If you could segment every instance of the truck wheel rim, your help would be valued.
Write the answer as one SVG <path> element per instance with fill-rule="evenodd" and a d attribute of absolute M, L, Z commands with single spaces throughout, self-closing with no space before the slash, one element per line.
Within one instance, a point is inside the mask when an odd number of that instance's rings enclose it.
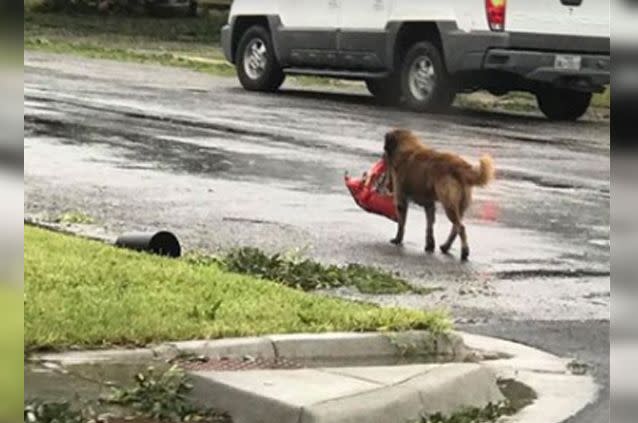
<path fill-rule="evenodd" d="M 429 99 L 433 92 L 436 84 L 436 75 L 433 63 L 428 56 L 419 56 L 413 61 L 408 75 L 409 87 L 411 93 L 414 98 L 420 101 L 425 101 Z"/>
<path fill-rule="evenodd" d="M 255 38 L 249 42 L 244 52 L 244 57 L 243 64 L 246 75 L 251 79 L 256 80 L 262 77 L 265 71 L 267 63 L 267 51 L 265 43 L 259 38 Z"/>

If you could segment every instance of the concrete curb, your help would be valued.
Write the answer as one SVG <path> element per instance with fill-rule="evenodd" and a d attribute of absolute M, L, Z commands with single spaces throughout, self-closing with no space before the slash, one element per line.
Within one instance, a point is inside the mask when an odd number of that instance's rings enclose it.
<path fill-rule="evenodd" d="M 269 421 L 317 423 L 341 421 L 340 415 L 349 422 L 357 422 L 357 416 L 365 416 L 364 422 L 389 423 L 402 416 L 413 418 L 422 410 L 448 412 L 463 406 L 482 406 L 501 398 L 495 390 L 497 379 L 514 379 L 532 388 L 537 393 L 537 399 L 514 416 L 509 417 L 504 421 L 520 423 L 558 423 L 575 414 L 596 398 L 597 388 L 592 376 L 572 374 L 568 368 L 569 360 L 520 344 L 495 338 L 456 332 L 446 335 L 433 335 L 423 330 L 398 333 L 343 333 L 275 335 L 256 337 L 165 343 L 151 347 L 126 350 L 84 351 L 37 355 L 35 360 L 68 365 L 99 363 L 142 363 L 158 359 L 167 360 L 184 355 L 202 355 L 210 357 L 259 357 L 264 358 L 357 360 L 398 357 L 404 354 L 422 353 L 436 360 L 456 361 L 456 363 L 356 368 L 322 368 L 279 371 L 257 370 L 237 372 L 193 372 L 197 398 L 208 406 L 215 406 L 230 412 L 236 423 Z M 297 386 L 290 392 L 284 391 L 268 396 L 266 387 L 294 386 L 290 382 L 282 383 L 278 375 L 284 372 L 290 376 L 299 373 L 297 381 L 310 377 L 325 381 L 331 389 L 330 396 L 337 385 L 345 387 L 341 397 L 312 397 L 313 386 Z M 263 420 L 264 413 L 270 413 L 279 420 Z M 395 378 L 402 375 L 407 376 L 400 381 Z M 278 394 L 290 400 L 282 401 Z M 480 364 L 466 362 L 480 360 Z"/>
<path fill-rule="evenodd" d="M 140 362 L 156 359 L 168 360 L 184 355 L 201 355 L 216 358 L 231 356 L 241 357 L 246 356 L 269 358 L 304 359 L 331 359 L 354 360 L 368 358 L 378 358 L 399 357 L 406 354 L 418 354 L 430 357 L 434 360 L 463 361 L 468 353 L 463 343 L 462 337 L 457 334 L 434 334 L 424 331 L 410 331 L 401 333 L 390 332 L 386 333 L 378 332 L 354 333 L 349 332 L 335 333 L 266 335 L 261 337 L 231 338 L 215 340 L 172 342 L 160 344 L 146 348 L 87 351 L 77 351 L 36 355 L 34 360 L 54 362 L 64 365 L 88 364 L 102 362 L 121 363 Z"/>
<path fill-rule="evenodd" d="M 514 379 L 530 387 L 536 392 L 537 398 L 534 402 L 515 415 L 503 421 L 515 423 L 559 423 L 574 415 L 587 405 L 595 400 L 598 394 L 598 387 L 591 375 L 582 375 L 572 374 L 568 367 L 571 360 L 567 358 L 562 358 L 546 352 L 521 344 L 496 338 L 457 332 L 463 339 L 466 345 L 471 349 L 489 351 L 496 351 L 509 355 L 510 358 L 482 362 L 485 366 L 493 370 L 499 378 L 508 379 Z"/>

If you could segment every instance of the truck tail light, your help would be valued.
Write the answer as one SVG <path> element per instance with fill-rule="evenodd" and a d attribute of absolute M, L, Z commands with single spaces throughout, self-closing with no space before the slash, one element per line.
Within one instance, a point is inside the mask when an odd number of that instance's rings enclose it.
<path fill-rule="evenodd" d="M 492 31 L 504 31 L 505 22 L 506 0 L 485 0 L 487 18 L 489 26 Z"/>

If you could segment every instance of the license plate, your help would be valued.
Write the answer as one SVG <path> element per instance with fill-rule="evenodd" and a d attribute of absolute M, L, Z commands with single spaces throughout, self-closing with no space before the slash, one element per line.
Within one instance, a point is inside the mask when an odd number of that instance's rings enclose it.
<path fill-rule="evenodd" d="M 566 70 L 580 70 L 581 66 L 581 56 L 573 55 L 555 55 L 554 67 L 555 69 Z"/>

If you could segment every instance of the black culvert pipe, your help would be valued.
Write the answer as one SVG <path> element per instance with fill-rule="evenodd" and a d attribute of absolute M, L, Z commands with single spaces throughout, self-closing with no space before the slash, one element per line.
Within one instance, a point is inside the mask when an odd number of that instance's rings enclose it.
<path fill-rule="evenodd" d="M 176 236 L 170 232 L 166 231 L 160 231 L 152 233 L 144 233 L 140 232 L 124 234 L 117 238 L 115 245 L 119 247 L 131 249 L 138 251 L 142 251 L 164 256 L 173 257 L 179 257 L 181 254 L 181 248 L 178 240 Z"/>

